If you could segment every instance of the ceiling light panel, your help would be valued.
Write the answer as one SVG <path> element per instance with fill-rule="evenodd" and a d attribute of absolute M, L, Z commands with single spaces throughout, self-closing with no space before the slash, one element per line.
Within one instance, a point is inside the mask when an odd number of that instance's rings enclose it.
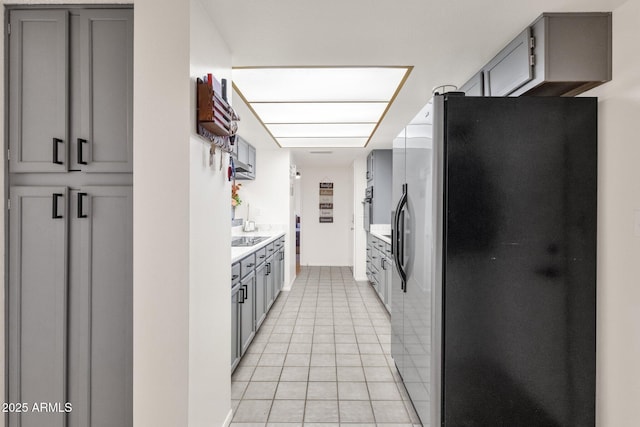
<path fill-rule="evenodd" d="M 264 124 L 275 138 L 284 137 L 294 138 L 315 137 L 330 137 L 363 137 L 368 138 L 375 127 L 375 123 L 363 124 L 354 124 L 351 123 L 347 124 Z"/>
<path fill-rule="evenodd" d="M 363 147 L 368 138 L 364 137 L 359 138 L 277 138 L 277 142 L 284 148 L 292 148 L 296 147 L 309 148 L 334 148 L 345 147 L 352 148 Z"/>
<path fill-rule="evenodd" d="M 248 102 L 299 101 L 389 101 L 392 97 L 408 69 L 401 67 L 366 67 L 348 68 L 239 68 L 233 70 L 233 81 Z"/>
<path fill-rule="evenodd" d="M 366 103 L 358 102 L 340 103 L 330 102 L 318 103 L 307 102 L 303 103 L 252 103 L 252 108 L 264 123 L 374 123 L 379 120 L 388 104 L 387 102 L 372 102 Z"/>

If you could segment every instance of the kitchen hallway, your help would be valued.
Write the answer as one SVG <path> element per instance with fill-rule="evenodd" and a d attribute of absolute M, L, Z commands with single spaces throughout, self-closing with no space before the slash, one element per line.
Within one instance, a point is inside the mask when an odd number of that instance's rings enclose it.
<path fill-rule="evenodd" d="M 297 425 L 331 424 L 404 425 L 420 424 L 390 355 L 390 318 L 371 286 L 365 282 L 355 282 L 350 267 L 302 267 L 290 291 L 281 293 L 232 377 L 232 401 L 234 412 L 232 426 Z"/>

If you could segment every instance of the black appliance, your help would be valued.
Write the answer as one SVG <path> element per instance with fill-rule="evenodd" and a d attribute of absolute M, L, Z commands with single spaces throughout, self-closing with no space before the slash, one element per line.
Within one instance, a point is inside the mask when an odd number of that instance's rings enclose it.
<path fill-rule="evenodd" d="M 423 425 L 434 427 L 554 426 L 582 427 L 595 426 L 597 138 L 597 99 L 589 98 L 522 97 L 518 98 L 467 97 L 454 94 L 434 97 L 432 115 L 428 105 L 394 142 L 392 247 L 397 268 L 393 275 L 392 298 L 392 355 Z"/>

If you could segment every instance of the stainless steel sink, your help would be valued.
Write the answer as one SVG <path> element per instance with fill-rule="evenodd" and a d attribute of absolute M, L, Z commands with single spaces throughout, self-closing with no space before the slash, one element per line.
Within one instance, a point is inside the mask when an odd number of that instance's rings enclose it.
<path fill-rule="evenodd" d="M 236 237 L 232 238 L 231 247 L 246 247 L 253 246 L 269 238 L 268 236 L 245 236 L 243 237 Z"/>

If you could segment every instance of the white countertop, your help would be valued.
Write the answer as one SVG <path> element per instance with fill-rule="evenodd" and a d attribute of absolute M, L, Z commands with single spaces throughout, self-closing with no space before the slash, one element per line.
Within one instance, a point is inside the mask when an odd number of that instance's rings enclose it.
<path fill-rule="evenodd" d="M 370 234 L 375 237 L 387 243 L 387 244 L 391 244 L 391 238 L 379 233 L 375 232 L 371 232 Z"/>
<path fill-rule="evenodd" d="M 231 260 L 232 264 L 240 260 L 246 256 L 267 245 L 273 242 L 279 238 L 285 235 L 285 233 L 281 231 L 277 231 L 259 231 L 248 233 L 244 233 L 232 236 L 232 237 L 259 236 L 268 236 L 269 238 L 255 245 L 246 247 L 231 247 Z"/>

